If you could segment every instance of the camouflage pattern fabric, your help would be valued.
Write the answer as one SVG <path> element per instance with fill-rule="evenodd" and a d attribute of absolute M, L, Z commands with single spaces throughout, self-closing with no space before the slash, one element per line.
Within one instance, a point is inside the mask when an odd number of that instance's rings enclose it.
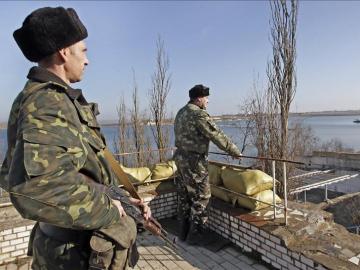
<path fill-rule="evenodd" d="M 105 141 L 96 118 L 98 113 L 96 104 L 87 102 L 80 91 L 73 89 L 52 73 L 40 67 L 33 67 L 28 74 L 28 82 L 13 103 L 8 123 L 8 150 L 0 174 L 0 186 L 9 192 L 12 203 L 21 215 L 25 218 L 48 223 L 61 227 L 79 230 L 94 230 L 125 222 L 120 216 L 116 207 L 111 203 L 111 199 L 98 188 L 103 185 L 118 184 L 117 180 L 104 156 Z M 119 234 L 128 236 L 129 232 L 125 229 Z M 126 229 L 133 230 L 127 226 L 121 226 Z M 35 252 L 35 257 L 39 254 Z M 73 260 L 68 256 L 68 260 Z"/>
<path fill-rule="evenodd" d="M 208 162 L 206 156 L 202 154 L 189 154 L 183 155 L 177 151 L 176 159 L 175 159 L 180 177 L 176 178 L 176 185 L 178 193 L 178 214 L 182 217 L 188 219 L 194 223 L 201 225 L 205 223 L 208 217 L 206 209 L 208 205 L 211 194 L 207 168 Z"/>
<path fill-rule="evenodd" d="M 178 207 L 178 216 L 186 218 L 189 216 L 194 223 L 201 224 L 205 223 L 207 219 L 206 209 L 211 195 L 208 174 L 208 162 L 207 158 L 210 140 L 221 149 L 232 155 L 241 155 L 240 151 L 237 147 L 216 125 L 211 119 L 207 111 L 190 102 L 180 110 L 176 116 L 174 125 L 175 137 L 175 145 L 177 148 L 174 157 L 180 176 L 176 183 L 178 191 L 178 196 L 179 200 Z"/>
<path fill-rule="evenodd" d="M 91 252 L 89 262 L 89 270 L 106 269 L 112 270 L 125 269 L 127 265 L 134 267 L 137 261 L 138 261 L 139 255 L 136 248 L 136 239 L 137 231 L 135 222 L 129 215 L 121 218 L 128 221 L 121 224 L 116 224 L 107 228 L 103 228 L 97 231 L 95 231 L 91 237 L 90 242 Z M 123 231 L 128 231 L 127 235 L 120 234 Z M 126 228 L 122 227 L 126 225 Z"/>
<path fill-rule="evenodd" d="M 208 155 L 209 145 L 210 141 L 212 142 L 221 149 L 232 155 L 241 155 L 241 153 L 237 146 L 223 133 L 211 119 L 206 110 L 199 108 L 196 104 L 189 103 L 181 109 L 180 109 L 176 116 L 174 125 L 175 137 L 175 146 L 182 151 L 189 152 L 193 152 Z"/>
<path fill-rule="evenodd" d="M 35 270 L 89 270 L 89 265 L 88 263 L 89 259 L 89 245 L 78 245 L 71 243 L 66 243 L 55 240 L 50 238 L 46 235 L 37 227 L 33 240 L 32 249 L 33 262 L 32 260 L 32 269 Z"/>

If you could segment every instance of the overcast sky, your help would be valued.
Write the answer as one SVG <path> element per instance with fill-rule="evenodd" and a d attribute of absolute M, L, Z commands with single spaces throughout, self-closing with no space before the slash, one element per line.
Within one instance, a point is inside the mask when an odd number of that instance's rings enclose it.
<path fill-rule="evenodd" d="M 210 87 L 209 113 L 214 115 L 237 113 L 242 100 L 250 94 L 254 78 L 259 77 L 259 87 L 267 85 L 265 73 L 267 62 L 272 57 L 269 39 L 269 29 L 270 10 L 268 1 L 167 1 L 132 1 L 126 2 L 108 1 L 80 1 L 50 2 L 36 1 L 6 2 L 0 1 L 0 42 L 1 62 L 0 66 L 1 78 L 0 121 L 6 121 L 12 102 L 25 83 L 27 73 L 32 64 L 24 58 L 12 37 L 13 31 L 20 27 L 25 17 L 36 8 L 47 6 L 74 7 L 88 30 L 90 36 L 86 39 L 90 64 L 87 68 L 83 81 L 73 86 L 82 89 L 87 99 L 99 103 L 101 115 L 99 119 L 116 119 L 116 107 L 122 94 L 130 101 L 133 82 L 132 70 L 134 68 L 141 98 L 141 108 L 148 109 L 148 92 L 151 85 L 151 76 L 155 69 L 156 41 L 159 34 L 163 38 L 170 63 L 170 71 L 172 75 L 172 87 L 168 99 L 168 110 L 174 113 L 187 102 L 189 89 L 196 84 L 201 83 Z M 297 68 L 298 86 L 296 96 L 291 108 L 293 112 L 332 110 L 360 109 L 360 15 L 360 1 L 302 1 L 299 6 L 297 41 Z"/>

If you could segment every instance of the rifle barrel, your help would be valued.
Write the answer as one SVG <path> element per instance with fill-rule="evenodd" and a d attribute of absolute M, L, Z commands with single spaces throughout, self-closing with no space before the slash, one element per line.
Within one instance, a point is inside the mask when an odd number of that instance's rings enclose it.
<path fill-rule="evenodd" d="M 175 250 L 178 250 L 178 246 L 176 245 L 165 236 L 162 234 L 158 235 L 161 237 L 159 238 L 162 238 L 165 243 Z"/>

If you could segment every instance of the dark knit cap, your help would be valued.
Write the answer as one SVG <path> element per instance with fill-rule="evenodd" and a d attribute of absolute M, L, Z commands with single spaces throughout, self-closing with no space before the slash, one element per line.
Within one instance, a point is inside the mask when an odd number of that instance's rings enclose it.
<path fill-rule="evenodd" d="M 56 7 L 57 8 L 45 7 L 36 10 L 26 17 L 21 28 L 17 29 L 13 34 L 15 40 L 26 58 L 33 62 L 37 62 L 61 49 L 71 45 L 86 38 L 88 35 L 87 30 L 79 18 L 74 9 L 70 8 Z"/>
<path fill-rule="evenodd" d="M 192 99 L 199 97 L 209 96 L 209 87 L 207 87 L 203 85 L 199 84 L 200 85 L 195 85 L 194 87 L 189 90 L 189 97 Z"/>

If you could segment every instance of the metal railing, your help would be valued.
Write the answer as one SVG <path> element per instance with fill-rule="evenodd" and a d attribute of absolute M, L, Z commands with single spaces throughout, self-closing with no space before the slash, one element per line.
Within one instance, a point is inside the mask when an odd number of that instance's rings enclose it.
<path fill-rule="evenodd" d="M 288 223 L 288 209 L 287 186 L 287 172 L 286 163 L 306 165 L 304 163 L 300 162 L 282 159 L 275 158 L 261 157 L 257 157 L 242 155 L 243 156 L 239 156 L 239 158 L 244 158 L 262 160 L 266 160 L 271 161 L 272 174 L 273 184 L 273 202 L 272 204 L 259 200 L 247 195 L 239 193 L 226 189 L 227 190 L 232 193 L 236 193 L 238 195 L 242 197 L 245 197 L 265 204 L 273 207 L 273 216 L 275 220 L 277 217 L 277 209 L 283 209 L 284 211 L 284 219 L 285 227 Z M 284 198 L 284 206 L 277 205 L 276 200 L 276 162 L 278 162 L 282 163 L 283 182 Z M 212 154 L 227 155 L 227 154 L 215 152 L 208 152 Z M 228 164 L 232 166 L 234 165 L 230 164 Z"/>
<path fill-rule="evenodd" d="M 306 191 L 317 188 L 321 187 L 325 187 L 325 201 L 328 201 L 328 186 L 332 184 L 342 182 L 356 177 L 360 174 L 354 174 L 350 175 L 344 175 L 325 180 L 295 188 L 290 191 L 290 194 L 295 194 L 296 196 L 297 201 L 298 199 L 298 194 L 302 192 L 304 192 L 304 202 L 306 202 Z M 322 174 L 326 174 L 332 170 L 326 170 L 328 171 L 323 171 L 320 173 L 321 171 L 317 171 L 320 172 L 316 175 Z"/>
<path fill-rule="evenodd" d="M 222 187 L 216 186 L 219 188 L 227 191 L 238 196 L 248 198 L 273 207 L 273 216 L 275 220 L 277 217 L 277 209 L 281 209 L 284 210 L 284 214 L 285 226 L 288 222 L 288 215 L 287 180 L 287 169 L 286 164 L 289 163 L 300 164 L 304 164 L 304 163 L 287 160 L 271 158 L 261 157 L 245 156 L 241 156 L 241 158 L 253 159 L 262 160 L 267 160 L 271 161 L 271 170 L 273 182 L 273 200 L 272 204 L 252 197 L 245 194 L 242 194 Z M 300 192 L 304 192 L 305 200 L 306 202 L 306 191 L 315 188 L 325 186 L 325 201 L 328 197 L 328 185 L 347 180 L 358 176 L 358 173 L 353 175 L 346 175 L 311 184 L 303 186 L 290 190 L 289 194 L 296 194 L 296 197 Z M 283 184 L 284 198 L 284 205 L 278 205 L 276 201 L 276 162 L 282 163 Z M 162 151 L 170 151 L 172 157 L 175 147 L 169 147 L 171 148 L 157 149 L 153 149 L 144 151 L 136 152 L 118 153 L 114 153 L 114 156 L 124 156 L 140 154 L 157 152 Z M 328 170 L 326 171 L 316 171 L 294 176 L 289 179 L 293 180 L 304 177 L 319 175 L 328 173 L 332 170 Z M 245 168 L 242 166 L 230 163 L 226 163 L 215 161 L 208 161 L 211 163 L 215 164 L 235 167 L 240 168 Z M 155 180 L 150 180 L 143 183 L 136 184 L 136 186 L 139 186 L 152 183 L 161 181 L 166 179 L 157 179 Z M 226 155 L 226 154 L 214 152 L 208 152 L 211 154 L 219 154 Z M 0 197 L 3 196 L 3 191 L 0 187 Z M 170 179 L 175 177 L 173 175 Z"/>
<path fill-rule="evenodd" d="M 275 220 L 277 217 L 277 209 L 284 210 L 284 222 L 286 226 L 288 223 L 288 215 L 287 180 L 287 170 L 286 163 L 300 164 L 304 165 L 305 163 L 293 161 L 273 158 L 246 156 L 241 156 L 241 158 L 264 160 L 271 161 L 271 168 L 273 183 L 273 202 L 269 203 L 238 192 L 233 191 L 226 188 L 217 186 L 219 188 L 226 191 L 241 197 L 244 197 L 273 207 L 273 216 Z M 304 192 L 305 203 L 306 201 L 306 191 L 316 188 L 325 186 L 325 200 L 328 200 L 328 186 L 332 184 L 340 182 L 354 178 L 358 176 L 358 174 L 354 174 L 352 175 L 345 175 L 310 184 L 293 189 L 289 191 L 289 194 L 295 194 L 298 200 L 298 193 Z M 276 203 L 276 162 L 282 163 L 284 200 L 284 204 L 283 206 Z M 136 152 L 118 153 L 114 153 L 114 156 L 124 156 L 156 152 L 165 151 L 170 151 L 171 157 L 176 149 L 175 147 L 168 147 L 170 148 L 158 149 L 154 149 Z M 327 170 L 325 171 L 315 171 L 290 177 L 289 179 L 294 180 L 306 177 L 327 174 L 333 170 Z M 168 179 L 174 179 L 176 175 L 170 176 L 172 177 L 162 179 L 150 180 L 143 183 L 137 183 L 136 186 L 139 186 L 161 181 Z M 226 163 L 215 161 L 209 161 L 210 163 L 241 168 L 245 168 L 242 166 L 230 163 Z M 360 231 L 360 226 L 351 226 L 346 229 L 355 229 L 358 235 Z M 0 187 L 0 199 L 4 194 L 3 190 Z M 226 154 L 214 152 L 209 152 L 209 154 L 215 154 L 226 155 Z"/>
<path fill-rule="evenodd" d="M 281 159 L 261 157 L 245 156 L 241 156 L 241 158 L 255 159 L 262 160 L 267 160 L 271 161 L 272 165 L 273 192 L 273 203 L 271 204 L 267 202 L 253 198 L 253 197 L 230 190 L 223 187 L 216 186 L 219 188 L 242 197 L 245 197 L 273 207 L 274 209 L 273 214 L 275 220 L 277 217 L 277 209 L 284 209 L 284 215 L 285 225 L 287 225 L 288 215 L 287 207 L 288 203 L 287 196 L 287 182 L 286 167 L 286 163 L 301 164 L 305 163 L 293 161 Z M 276 202 L 276 172 L 275 174 L 276 168 L 276 161 L 283 163 L 282 169 L 283 167 L 283 174 L 284 196 L 284 206 L 278 205 Z M 123 156 L 139 154 L 145 153 L 149 153 L 161 151 L 169 151 L 170 149 L 172 156 L 175 149 L 175 146 L 170 148 L 160 149 L 156 149 L 145 151 L 137 152 L 119 153 L 115 153 L 114 156 Z M 245 168 L 239 165 L 228 163 L 224 163 L 216 161 L 209 161 L 210 163 L 241 168 Z M 149 181 L 144 182 L 136 185 L 138 186 L 144 185 L 149 183 Z M 228 155 L 221 153 L 213 152 L 209 152 L 209 154 L 213 154 Z M 159 182 L 156 179 L 155 182 Z"/>
<path fill-rule="evenodd" d="M 166 151 L 170 151 L 171 155 L 173 155 L 175 149 L 176 151 L 176 148 L 174 147 L 168 147 L 170 148 L 156 149 L 152 149 L 144 151 L 133 152 L 117 153 L 113 153 L 114 156 L 123 156 L 139 154 L 150 153 L 164 151 L 164 152 Z"/>
<path fill-rule="evenodd" d="M 273 207 L 274 209 L 273 215 L 275 220 L 277 217 L 277 209 L 283 209 L 284 211 L 285 225 L 287 225 L 287 184 L 286 167 L 286 163 L 292 163 L 301 164 L 298 162 L 269 158 L 259 157 L 246 156 L 242 156 L 242 158 L 256 159 L 263 160 L 270 160 L 272 163 L 272 168 L 273 190 L 273 203 L 271 204 L 267 202 L 259 200 L 247 195 L 243 194 L 221 187 L 217 186 L 217 187 L 228 191 L 239 196 L 248 198 L 262 203 Z M 284 195 L 284 206 L 277 205 L 276 200 L 276 177 L 275 173 L 276 165 L 276 161 L 279 161 L 283 163 L 283 173 Z M 141 154 L 145 153 L 149 153 L 163 151 L 170 151 L 172 156 L 176 148 L 172 147 L 170 148 L 159 149 L 155 149 L 144 151 L 138 152 L 114 153 L 114 156 L 123 156 Z M 215 161 L 209 161 L 212 163 L 220 164 L 228 166 L 244 168 L 243 167 L 235 164 L 227 163 L 223 163 Z M 134 184 L 137 186 L 145 185 L 154 182 L 158 182 L 166 179 L 157 179 L 153 180 L 146 181 L 143 183 Z M 0 196 L 2 196 L 2 191 L 0 187 Z M 175 176 L 173 176 L 167 179 L 174 179 Z M 214 153 L 213 151 L 208 153 Z"/>
<path fill-rule="evenodd" d="M 152 165 L 160 160 L 161 158 L 162 157 L 166 159 L 173 156 L 175 148 L 173 147 L 167 147 L 169 148 L 156 149 L 152 149 L 141 151 L 127 152 L 119 153 L 115 153 L 113 154 L 120 163 L 121 161 L 124 166 L 135 167 L 147 165 Z"/>

